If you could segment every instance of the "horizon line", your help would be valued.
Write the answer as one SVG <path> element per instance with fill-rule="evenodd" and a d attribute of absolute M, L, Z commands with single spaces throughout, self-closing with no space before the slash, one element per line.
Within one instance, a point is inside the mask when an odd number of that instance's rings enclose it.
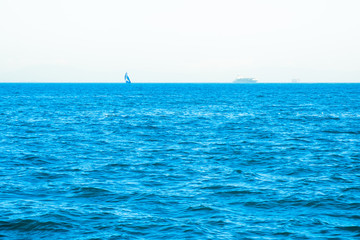
<path fill-rule="evenodd" d="M 290 84 L 294 85 L 299 84 L 359 84 L 360 82 L 295 82 L 297 83 L 289 82 L 266 82 L 248 83 L 244 83 L 224 82 L 131 82 L 131 84 L 222 84 L 247 85 L 268 84 Z M 49 84 L 53 84 L 51 83 L 58 84 L 93 84 L 124 84 L 129 85 L 128 83 L 122 82 L 77 82 L 73 81 L 65 82 L 58 82 L 54 81 L 46 82 L 28 82 L 15 81 L 11 82 L 0 82 L 0 84 L 13 84 L 20 83 L 25 84 L 23 83 L 30 84 L 42 84 L 40 83 Z"/>

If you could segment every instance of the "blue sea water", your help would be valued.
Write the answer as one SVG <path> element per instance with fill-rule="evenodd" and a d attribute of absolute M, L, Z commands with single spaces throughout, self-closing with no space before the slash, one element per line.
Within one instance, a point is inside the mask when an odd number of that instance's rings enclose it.
<path fill-rule="evenodd" d="M 98 84 L 0 84 L 0 239 L 352 239 L 360 238 L 360 84 Z"/>

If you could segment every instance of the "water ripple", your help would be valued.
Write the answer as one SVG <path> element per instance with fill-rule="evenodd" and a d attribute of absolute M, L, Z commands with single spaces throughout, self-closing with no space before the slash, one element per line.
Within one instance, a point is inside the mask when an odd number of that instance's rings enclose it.
<path fill-rule="evenodd" d="M 360 164 L 360 84 L 259 84 L 251 85 L 209 84 L 0 84 L 0 239 L 350 239 L 360 238 Z"/>

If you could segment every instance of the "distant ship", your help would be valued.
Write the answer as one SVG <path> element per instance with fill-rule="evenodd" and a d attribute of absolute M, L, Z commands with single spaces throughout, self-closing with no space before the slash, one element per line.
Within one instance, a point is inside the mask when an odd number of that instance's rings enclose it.
<path fill-rule="evenodd" d="M 249 78 L 241 77 L 237 77 L 233 83 L 255 83 L 258 81 L 254 78 Z"/>
<path fill-rule="evenodd" d="M 124 78 L 125 82 L 128 84 L 132 83 L 131 82 L 129 77 L 126 71 Z"/>

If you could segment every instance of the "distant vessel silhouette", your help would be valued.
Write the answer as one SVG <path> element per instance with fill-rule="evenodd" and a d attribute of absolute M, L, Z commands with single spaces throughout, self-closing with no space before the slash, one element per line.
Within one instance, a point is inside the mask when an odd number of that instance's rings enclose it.
<path fill-rule="evenodd" d="M 242 77 L 237 77 L 234 81 L 233 83 L 255 83 L 258 81 L 254 78 Z"/>
<path fill-rule="evenodd" d="M 125 82 L 128 84 L 132 83 L 131 82 L 129 77 L 126 71 L 124 78 Z"/>

